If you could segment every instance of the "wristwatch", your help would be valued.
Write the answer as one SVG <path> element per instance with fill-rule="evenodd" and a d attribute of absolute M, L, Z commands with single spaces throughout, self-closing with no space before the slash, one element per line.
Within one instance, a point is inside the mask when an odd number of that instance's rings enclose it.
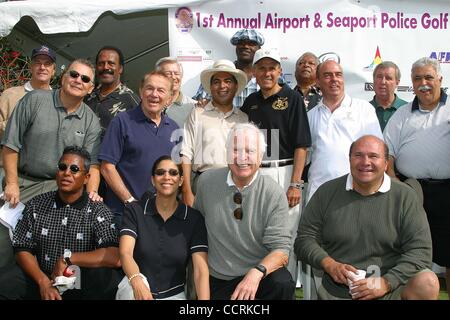
<path fill-rule="evenodd" d="M 66 250 L 65 248 L 63 257 L 65 262 L 67 266 L 71 266 L 72 264 L 70 259 L 72 254 L 71 250 L 67 249 Z"/>
<path fill-rule="evenodd" d="M 133 202 L 136 201 L 137 201 L 132 195 L 130 198 L 124 201 L 124 204 L 128 204 Z"/>
<path fill-rule="evenodd" d="M 304 181 L 302 180 L 298 181 L 300 182 L 291 182 L 289 185 L 289 187 L 292 187 L 298 189 L 303 189 L 304 185 Z"/>
<path fill-rule="evenodd" d="M 266 277 L 267 271 L 267 270 L 264 265 L 260 264 L 254 267 L 254 268 L 263 273 L 263 278 Z"/>

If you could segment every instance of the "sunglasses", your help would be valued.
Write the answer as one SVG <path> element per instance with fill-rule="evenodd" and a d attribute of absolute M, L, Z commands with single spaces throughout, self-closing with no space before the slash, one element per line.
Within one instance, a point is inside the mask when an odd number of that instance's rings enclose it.
<path fill-rule="evenodd" d="M 234 210 L 233 213 L 234 217 L 238 220 L 242 220 L 243 216 L 243 211 L 241 206 L 242 202 L 242 195 L 240 192 L 236 192 L 233 196 L 233 199 L 234 203 L 239 205 L 239 207 Z"/>
<path fill-rule="evenodd" d="M 170 176 L 174 177 L 179 175 L 179 171 L 175 169 L 168 169 L 168 170 L 160 168 L 155 170 L 155 175 L 158 176 L 163 176 L 168 172 Z"/>
<path fill-rule="evenodd" d="M 91 82 L 91 78 L 89 76 L 80 74 L 80 73 L 74 70 L 70 70 L 68 73 L 71 78 L 78 79 L 76 78 L 81 77 L 82 82 L 86 83 L 90 83 Z"/>
<path fill-rule="evenodd" d="M 64 172 L 69 168 L 71 173 L 74 174 L 75 174 L 81 171 L 80 167 L 78 165 L 74 164 L 73 164 L 69 166 L 67 164 L 63 163 L 59 163 L 57 167 L 58 169 L 59 170 Z"/>

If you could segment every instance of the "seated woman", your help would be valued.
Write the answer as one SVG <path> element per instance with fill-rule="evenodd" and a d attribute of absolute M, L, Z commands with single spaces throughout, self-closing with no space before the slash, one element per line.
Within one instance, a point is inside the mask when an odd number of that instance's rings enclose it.
<path fill-rule="evenodd" d="M 126 205 L 123 217 L 123 223 L 120 232 L 120 259 L 125 273 L 132 288 L 135 300 L 168 299 L 177 300 L 186 299 L 184 291 L 186 276 L 186 268 L 191 256 L 193 264 L 195 288 L 199 299 L 210 299 L 208 264 L 207 266 L 207 234 L 203 216 L 196 210 L 178 201 L 177 196 L 178 190 L 183 181 L 181 168 L 168 156 L 162 156 L 155 161 L 152 170 L 152 182 L 156 190 L 156 197 L 149 193 L 144 194 L 141 200 Z"/>

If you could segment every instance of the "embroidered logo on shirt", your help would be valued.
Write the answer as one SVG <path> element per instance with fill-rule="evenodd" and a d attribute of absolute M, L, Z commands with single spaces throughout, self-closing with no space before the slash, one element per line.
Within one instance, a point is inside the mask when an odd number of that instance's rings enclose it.
<path fill-rule="evenodd" d="M 32 233 L 31 232 L 27 232 L 26 234 L 26 238 L 31 239 L 32 237 Z"/>
<path fill-rule="evenodd" d="M 111 229 L 115 229 L 115 225 L 113 222 L 110 226 Z"/>
<path fill-rule="evenodd" d="M 98 222 L 102 223 L 103 222 L 105 221 L 105 218 L 98 216 L 97 218 Z"/>
<path fill-rule="evenodd" d="M 275 101 L 273 102 L 272 107 L 275 110 L 284 110 L 288 108 L 288 98 L 286 97 L 280 97 Z"/>
<path fill-rule="evenodd" d="M 47 236 L 48 234 L 48 229 L 44 228 L 43 227 L 41 233 L 43 236 Z"/>
<path fill-rule="evenodd" d="M 83 233 L 77 233 L 76 238 L 78 240 L 83 240 L 83 237 L 84 239 Z"/>
<path fill-rule="evenodd" d="M 66 217 L 65 216 L 62 220 L 62 225 L 65 226 L 67 225 L 68 218 Z"/>
<path fill-rule="evenodd" d="M 258 109 L 258 105 L 252 105 L 251 107 L 250 105 L 250 110 L 254 110 Z"/>
<path fill-rule="evenodd" d="M 46 254 L 45 254 L 44 258 L 46 261 L 50 261 L 50 257 Z"/>

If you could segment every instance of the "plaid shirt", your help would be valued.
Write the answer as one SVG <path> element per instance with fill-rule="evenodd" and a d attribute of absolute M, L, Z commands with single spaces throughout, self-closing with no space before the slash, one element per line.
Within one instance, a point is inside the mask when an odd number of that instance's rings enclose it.
<path fill-rule="evenodd" d="M 27 251 L 35 255 L 42 271 L 50 275 L 59 257 L 63 255 L 65 248 L 75 252 L 87 252 L 106 247 L 118 247 L 118 238 L 111 211 L 102 203 L 91 201 L 85 192 L 77 201 L 69 205 L 62 202 L 56 190 L 36 196 L 27 203 L 21 220 L 17 224 L 13 238 L 13 247 L 15 252 Z"/>

